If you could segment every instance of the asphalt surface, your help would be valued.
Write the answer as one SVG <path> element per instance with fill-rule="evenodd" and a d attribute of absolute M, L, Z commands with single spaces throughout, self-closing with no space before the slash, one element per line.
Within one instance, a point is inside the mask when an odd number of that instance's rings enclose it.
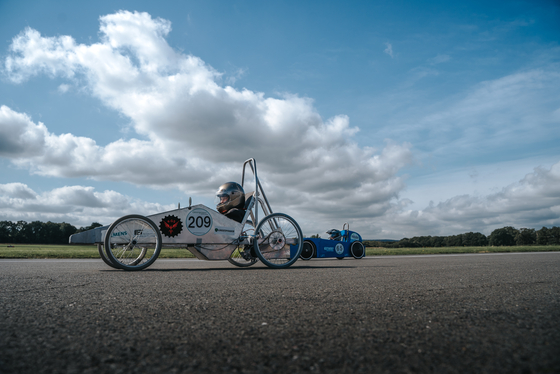
<path fill-rule="evenodd" d="M 147 270 L 136 272 L 113 270 L 99 260 L 0 260 L 0 373 L 7 373 L 299 373 L 560 373 L 560 253 L 545 253 L 383 257 L 361 259 L 299 261 L 289 269 L 271 270 L 259 264 L 247 269 L 237 268 L 226 262 L 207 262 L 195 260 L 159 260 Z"/>

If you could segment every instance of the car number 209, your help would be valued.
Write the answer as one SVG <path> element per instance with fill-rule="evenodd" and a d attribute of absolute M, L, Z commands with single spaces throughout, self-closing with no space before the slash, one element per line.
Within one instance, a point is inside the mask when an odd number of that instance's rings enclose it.
<path fill-rule="evenodd" d="M 200 236 L 204 235 L 209 232 L 212 226 L 212 218 L 210 214 L 206 210 L 200 209 L 195 209 L 191 211 L 187 217 L 186 224 L 187 228 L 193 235 Z"/>

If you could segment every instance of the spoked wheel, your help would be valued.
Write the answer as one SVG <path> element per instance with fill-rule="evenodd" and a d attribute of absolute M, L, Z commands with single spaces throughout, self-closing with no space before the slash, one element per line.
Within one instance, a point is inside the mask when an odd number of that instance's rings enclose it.
<path fill-rule="evenodd" d="M 258 258 L 251 255 L 252 246 L 239 245 L 231 254 L 228 260 L 233 265 L 241 267 L 248 267 L 254 264 L 258 261 Z M 254 231 L 254 227 L 251 221 L 247 221 L 244 231 L 242 235 L 252 234 Z"/>
<path fill-rule="evenodd" d="M 129 215 L 120 218 L 111 224 L 106 233 L 104 244 L 107 257 L 117 268 L 128 270 L 141 270 L 146 268 L 152 264 L 160 254 L 162 243 L 161 233 L 156 225 L 149 218 L 139 215 Z"/>
<path fill-rule="evenodd" d="M 303 236 L 300 228 L 296 221 L 288 215 L 280 213 L 273 213 L 264 218 L 258 225 L 256 229 L 256 236 L 254 242 L 255 251 L 259 259 L 270 268 L 286 268 L 290 266 L 300 257 L 303 246 Z"/>
<path fill-rule="evenodd" d="M 97 246 L 99 254 L 104 263 L 109 266 L 116 269 L 120 269 L 116 266 L 108 259 L 104 250 L 104 248 L 103 244 L 99 243 L 98 242 Z"/>
<path fill-rule="evenodd" d="M 228 259 L 229 262 L 234 265 L 240 267 L 248 267 L 254 264 L 258 261 L 258 258 L 251 256 L 250 250 L 250 246 L 237 246 L 237 248 L 233 251 Z"/>

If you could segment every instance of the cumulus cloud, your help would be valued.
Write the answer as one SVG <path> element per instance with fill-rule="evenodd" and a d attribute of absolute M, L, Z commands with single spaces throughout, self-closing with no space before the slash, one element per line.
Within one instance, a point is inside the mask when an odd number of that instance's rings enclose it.
<path fill-rule="evenodd" d="M 454 197 L 438 203 L 432 203 L 426 208 L 422 210 L 408 210 L 409 202 L 403 201 L 398 204 L 394 204 L 384 217 L 384 229 L 377 225 L 378 234 L 398 238 L 405 236 L 411 237 L 417 235 L 452 235 L 472 231 L 477 231 L 489 235 L 494 229 L 506 226 L 539 228 L 543 226 L 560 226 L 560 161 L 548 169 L 539 167 L 519 181 L 503 188 L 498 192 L 482 196 L 476 196 L 467 194 Z"/>
<path fill-rule="evenodd" d="M 348 116 L 340 115 L 323 120 L 310 99 L 288 94 L 277 97 L 267 97 L 262 93 L 220 85 L 222 75 L 197 57 L 176 51 L 164 39 L 171 31 L 171 22 L 143 13 L 122 11 L 100 17 L 100 41 L 89 45 L 79 44 L 70 36 L 45 37 L 36 30 L 28 28 L 14 38 L 4 65 L 4 74 L 15 83 L 21 83 L 39 74 L 65 78 L 75 85 L 83 85 L 92 95 L 130 119 L 138 138 L 118 140 L 106 145 L 99 145 L 93 139 L 66 134 L 53 134 L 42 124 L 5 106 L 0 108 L 0 133 L 0 155 L 39 175 L 59 177 L 89 177 L 101 180 L 123 181 L 158 188 L 178 188 L 189 193 L 209 195 L 225 180 L 239 180 L 241 162 L 253 156 L 259 163 L 259 171 L 265 185 L 285 208 L 317 219 L 341 209 L 358 216 L 382 215 L 405 185 L 399 171 L 412 160 L 410 143 L 396 144 L 389 141 L 383 150 L 359 147 L 353 139 L 360 129 L 351 126 Z"/>
<path fill-rule="evenodd" d="M 145 202 L 109 190 L 101 192 L 95 191 L 94 187 L 76 186 L 67 186 L 38 194 L 26 185 L 21 183 L 0 184 L 0 220 L 7 220 L 11 221 L 24 220 L 29 222 L 37 220 L 41 221 L 68 222 L 78 226 L 86 226 L 95 221 L 104 224 L 108 224 L 124 214 L 123 212 L 133 213 L 135 212 L 147 215 L 173 209 L 173 205 L 164 205 Z"/>

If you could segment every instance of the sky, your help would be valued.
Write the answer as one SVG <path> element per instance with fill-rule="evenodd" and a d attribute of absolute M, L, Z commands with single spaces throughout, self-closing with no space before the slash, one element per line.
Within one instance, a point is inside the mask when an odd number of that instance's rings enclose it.
<path fill-rule="evenodd" d="M 231 180 L 240 183 L 243 161 L 255 158 L 260 179 L 273 211 L 292 215 L 307 236 L 348 224 L 365 238 L 394 239 L 423 235 L 453 235 L 473 231 L 489 235 L 494 229 L 506 226 L 533 228 L 560 226 L 560 3 L 554 1 L 274 1 L 99 1 L 95 2 L 0 0 L 0 220 L 69 222 L 79 228 L 97 222 L 105 225 L 126 214 L 150 215 L 188 205 L 189 200 L 213 207 L 218 186 Z"/>

